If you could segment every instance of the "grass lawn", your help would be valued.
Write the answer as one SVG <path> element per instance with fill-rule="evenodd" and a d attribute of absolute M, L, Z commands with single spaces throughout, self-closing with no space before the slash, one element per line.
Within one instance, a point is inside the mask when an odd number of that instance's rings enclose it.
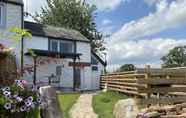
<path fill-rule="evenodd" d="M 62 108 L 64 118 L 69 118 L 69 112 L 75 102 L 76 102 L 80 95 L 80 93 L 62 93 L 58 95 L 58 99 L 60 104 L 61 110 Z"/>
<path fill-rule="evenodd" d="M 40 110 L 38 109 L 36 109 L 34 110 L 32 116 L 33 114 L 32 118 L 41 118 L 40 115 Z"/>
<path fill-rule="evenodd" d="M 120 94 L 116 92 L 110 91 L 109 91 L 105 93 L 104 92 L 100 93 L 100 94 L 93 97 L 93 106 L 94 110 L 99 116 L 99 118 L 114 118 L 113 113 L 114 106 L 118 100 L 127 98 L 127 96 Z"/>

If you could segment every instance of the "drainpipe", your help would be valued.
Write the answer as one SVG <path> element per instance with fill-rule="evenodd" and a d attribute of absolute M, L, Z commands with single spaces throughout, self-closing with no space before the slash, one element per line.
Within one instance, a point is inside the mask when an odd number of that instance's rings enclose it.
<path fill-rule="evenodd" d="M 76 74 L 75 73 L 76 69 L 75 65 L 76 61 L 76 57 L 74 57 L 73 60 L 74 65 L 73 66 L 73 89 L 75 92 L 76 86 L 76 76 L 75 78 Z M 77 51 L 77 43 L 78 42 L 74 41 L 74 52 L 76 55 Z"/>
<path fill-rule="evenodd" d="M 75 73 L 76 69 L 75 65 L 76 61 L 76 58 L 74 58 L 73 61 L 74 65 L 73 66 L 73 89 L 75 92 L 76 86 L 76 78 L 75 75 L 76 77 Z"/>
<path fill-rule="evenodd" d="M 23 76 L 23 72 L 24 60 L 24 37 L 22 37 L 21 40 L 21 76 Z M 22 5 L 21 7 L 22 15 L 22 19 L 21 17 L 22 21 L 21 28 L 24 29 L 24 5 Z"/>
<path fill-rule="evenodd" d="M 34 71 L 33 84 L 36 85 L 36 80 L 37 68 L 37 56 L 35 56 L 33 57 L 34 63 Z"/>

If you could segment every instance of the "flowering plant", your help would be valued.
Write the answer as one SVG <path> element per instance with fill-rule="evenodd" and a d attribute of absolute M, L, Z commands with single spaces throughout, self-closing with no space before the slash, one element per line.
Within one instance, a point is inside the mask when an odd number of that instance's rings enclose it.
<path fill-rule="evenodd" d="M 15 114 L 20 113 L 24 115 L 23 117 L 28 117 L 26 116 L 35 109 L 38 109 L 40 104 L 41 104 L 41 98 L 37 87 L 33 86 L 31 90 L 27 85 L 27 81 L 23 80 L 15 80 L 15 83 L 11 86 L 1 88 L 0 93 L 0 116 L 4 118 L 6 118 L 2 116 L 10 116 L 11 114 Z"/>

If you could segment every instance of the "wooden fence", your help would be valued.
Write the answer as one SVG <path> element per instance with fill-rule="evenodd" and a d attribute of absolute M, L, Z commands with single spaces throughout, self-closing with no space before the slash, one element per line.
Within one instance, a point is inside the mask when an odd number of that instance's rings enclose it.
<path fill-rule="evenodd" d="M 155 103 L 153 104 L 160 103 L 164 103 L 168 104 L 169 103 L 182 102 L 186 101 L 186 68 L 182 68 L 162 69 L 151 69 L 150 66 L 145 67 L 147 68 L 141 69 L 137 69 L 134 71 L 128 72 L 114 73 L 103 75 L 101 77 L 101 88 L 103 89 L 107 89 L 121 92 L 127 94 L 143 97 L 149 99 L 145 99 L 145 103 Z"/>

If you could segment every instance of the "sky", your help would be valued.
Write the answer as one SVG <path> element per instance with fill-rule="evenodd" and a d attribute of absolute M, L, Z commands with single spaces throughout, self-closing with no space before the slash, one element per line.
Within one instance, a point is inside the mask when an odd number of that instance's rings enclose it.
<path fill-rule="evenodd" d="M 105 41 L 107 50 L 108 70 L 116 70 L 120 65 L 127 64 L 134 64 L 138 67 L 143 67 L 148 64 L 154 67 L 160 67 L 162 63 L 161 57 L 167 54 L 169 50 L 176 46 L 186 45 L 186 0 L 86 0 L 87 3 L 96 5 L 97 9 L 96 14 L 97 14 L 96 21 L 98 30 L 109 36 L 105 38 Z M 40 10 L 40 7 L 46 5 L 45 0 L 24 0 L 25 4 L 25 8 L 28 12 L 33 13 Z"/>

